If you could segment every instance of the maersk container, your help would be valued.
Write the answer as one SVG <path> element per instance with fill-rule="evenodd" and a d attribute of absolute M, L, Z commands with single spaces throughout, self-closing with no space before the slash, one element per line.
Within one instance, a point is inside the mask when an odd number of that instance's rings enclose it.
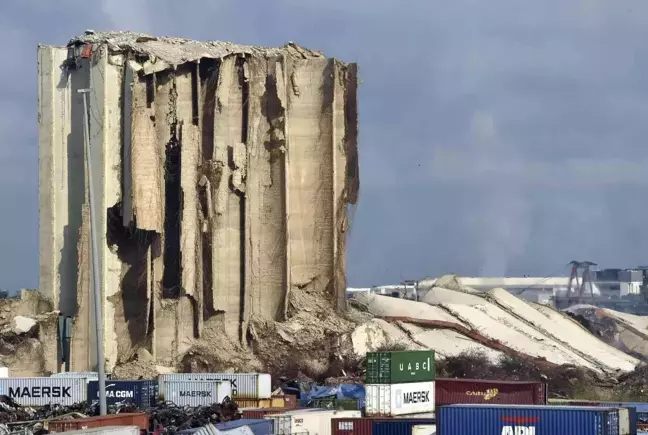
<path fill-rule="evenodd" d="M 621 408 L 541 406 L 507 405 L 457 405 L 441 406 L 437 411 L 437 431 L 439 435 L 462 435 L 476 433 L 483 435 L 630 435 L 629 413 L 627 409 Z"/>
<path fill-rule="evenodd" d="M 331 426 L 331 431 L 332 435 L 371 435 L 379 432 L 374 432 L 374 429 L 386 435 L 410 435 L 413 427 L 417 425 L 428 425 L 436 423 L 434 419 L 386 419 L 365 417 L 363 418 L 338 418 L 332 419 Z"/>
<path fill-rule="evenodd" d="M 373 352 L 366 353 L 366 365 L 365 384 L 397 384 L 415 382 L 435 381 L 435 355 L 433 350 L 418 350 L 413 351 Z"/>
<path fill-rule="evenodd" d="M 232 397 L 238 399 L 267 399 L 271 397 L 272 392 L 271 377 L 269 374 L 257 373 L 184 373 L 180 374 L 163 374 L 158 376 L 158 381 L 160 394 L 164 394 L 164 381 L 230 381 L 232 385 Z"/>
<path fill-rule="evenodd" d="M 417 382 L 412 383 L 385 385 L 384 384 L 370 385 L 365 385 L 365 414 L 368 416 L 392 416 L 421 413 L 433 412 L 435 409 L 435 391 L 434 382 Z"/>
<path fill-rule="evenodd" d="M 546 383 L 538 382 L 521 382 L 486 380 L 460 379 L 436 378 L 435 383 L 435 399 L 437 405 L 458 404 L 504 404 L 527 405 L 543 405 L 547 403 L 547 390 Z"/>
<path fill-rule="evenodd" d="M 112 405 L 121 402 L 130 402 L 135 404 L 141 409 L 145 409 L 154 405 L 156 400 L 158 387 L 157 382 L 152 380 L 120 380 L 112 381 L 106 381 L 106 400 L 108 405 Z M 99 381 L 89 381 L 87 389 L 87 397 L 88 401 L 99 400 Z"/>
<path fill-rule="evenodd" d="M 36 377 L 32 378 L 0 378 L 0 395 L 6 395 L 13 399 L 19 404 L 23 406 L 42 406 L 50 404 L 58 404 L 66 406 L 81 402 L 86 400 L 86 380 L 82 378 L 59 378 Z"/>
<path fill-rule="evenodd" d="M 435 424 L 432 424 L 428 425 L 417 425 L 412 427 L 411 435 L 435 435 L 436 433 L 436 426 Z"/>
<path fill-rule="evenodd" d="M 187 406 L 194 407 L 214 404 L 215 403 L 220 403 L 227 397 L 231 397 L 231 384 L 228 382 L 212 381 L 166 381 L 164 384 L 164 400 L 170 401 L 179 406 Z"/>
<path fill-rule="evenodd" d="M 361 411 L 345 411 L 323 410 L 294 410 L 285 414 L 265 416 L 265 419 L 273 421 L 274 434 L 279 435 L 301 433 L 305 433 L 319 435 L 330 435 L 332 429 L 331 422 L 333 418 L 356 418 L 361 417 Z"/>

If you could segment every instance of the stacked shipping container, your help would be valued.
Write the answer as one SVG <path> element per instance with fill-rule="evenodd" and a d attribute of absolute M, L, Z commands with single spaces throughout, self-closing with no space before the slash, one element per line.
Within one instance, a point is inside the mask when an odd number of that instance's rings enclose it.
<path fill-rule="evenodd" d="M 231 384 L 231 394 L 233 399 L 267 399 L 271 397 L 271 375 L 262 373 L 183 373 L 179 374 L 163 374 L 158 376 L 159 394 L 166 395 L 166 383 L 170 381 L 182 382 L 189 381 L 229 381 Z"/>
<path fill-rule="evenodd" d="M 631 435 L 629 412 L 623 408 L 569 407 L 545 406 L 490 405 L 452 405 L 440 407 L 437 411 L 437 435 L 462 435 L 471 434 L 492 435 Z"/>
<path fill-rule="evenodd" d="M 546 383 L 538 382 L 523 382 L 465 379 L 452 379 L 436 378 L 435 383 L 435 400 L 437 405 L 460 404 L 505 404 L 528 405 L 543 405 L 547 403 L 547 392 Z"/>
<path fill-rule="evenodd" d="M 365 380 L 366 384 L 365 412 L 367 416 L 393 416 L 433 412 L 435 404 L 435 356 L 433 350 L 419 350 L 415 351 L 373 352 L 367 353 L 366 360 L 367 367 Z"/>

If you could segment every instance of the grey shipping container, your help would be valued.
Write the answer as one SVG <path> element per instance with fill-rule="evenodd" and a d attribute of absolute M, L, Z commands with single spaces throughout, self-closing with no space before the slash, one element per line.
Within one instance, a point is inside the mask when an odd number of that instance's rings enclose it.
<path fill-rule="evenodd" d="M 72 405 L 86 400 L 87 394 L 86 379 L 82 378 L 53 378 L 41 377 L 39 378 L 0 378 L 0 395 L 6 395 L 13 399 L 19 404 L 23 406 L 42 406 L 50 404 Z"/>
<path fill-rule="evenodd" d="M 84 434 L 101 435 L 140 435 L 140 428 L 137 426 L 109 426 L 105 427 L 100 427 L 92 428 L 70 431 L 65 431 L 66 435 L 80 435 Z"/>
<path fill-rule="evenodd" d="M 265 399 L 270 398 L 272 393 L 271 378 L 269 374 L 257 373 L 183 373 L 179 374 L 162 374 L 158 376 L 159 392 L 162 396 L 165 392 L 164 382 L 169 381 L 230 381 L 232 389 L 232 397 L 239 399 Z"/>
<path fill-rule="evenodd" d="M 160 394 L 166 401 L 170 401 L 179 406 L 189 406 L 194 407 L 208 405 L 215 403 L 221 403 L 225 397 L 231 397 L 231 384 L 226 381 L 166 381 L 164 384 L 164 394 Z"/>
<path fill-rule="evenodd" d="M 56 378 L 86 378 L 92 380 L 98 380 L 98 372 L 61 372 L 59 373 L 54 373 L 49 377 Z M 106 379 L 110 379 L 112 374 L 108 373 L 106 375 Z"/>

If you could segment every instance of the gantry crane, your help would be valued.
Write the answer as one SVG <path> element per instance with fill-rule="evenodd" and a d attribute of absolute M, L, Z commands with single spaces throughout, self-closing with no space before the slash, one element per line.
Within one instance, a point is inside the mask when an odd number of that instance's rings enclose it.
<path fill-rule="evenodd" d="M 589 284 L 590 296 L 594 298 L 593 285 L 591 279 L 590 266 L 597 266 L 597 264 L 590 261 L 572 261 L 569 263 L 571 266 L 571 271 L 567 291 L 567 296 L 570 305 L 574 303 L 582 304 L 586 284 Z M 577 291 L 578 296 L 575 301 L 572 297 L 572 291 Z M 578 275 L 579 269 L 582 270 L 581 275 L 580 284 Z M 572 290 L 573 281 L 576 280 L 576 287 Z"/>

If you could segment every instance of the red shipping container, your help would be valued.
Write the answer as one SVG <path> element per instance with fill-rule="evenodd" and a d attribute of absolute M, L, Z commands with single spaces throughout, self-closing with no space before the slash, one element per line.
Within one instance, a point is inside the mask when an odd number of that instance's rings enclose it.
<path fill-rule="evenodd" d="M 547 392 L 546 383 L 538 382 L 523 382 L 488 380 L 458 379 L 436 378 L 435 383 L 435 405 L 464 404 L 506 404 L 529 405 L 543 405 L 547 403 Z"/>
<path fill-rule="evenodd" d="M 51 421 L 48 422 L 48 430 L 51 432 L 60 432 L 110 426 L 137 426 L 143 431 L 148 431 L 149 425 L 149 416 L 145 413 L 122 413 L 116 414 L 78 419 Z"/>
<path fill-rule="evenodd" d="M 297 396 L 293 395 L 284 395 L 284 407 L 287 409 L 296 409 L 297 407 Z"/>
<path fill-rule="evenodd" d="M 372 423 L 377 419 L 368 417 L 366 418 L 335 418 L 331 419 L 331 435 L 372 435 Z"/>

